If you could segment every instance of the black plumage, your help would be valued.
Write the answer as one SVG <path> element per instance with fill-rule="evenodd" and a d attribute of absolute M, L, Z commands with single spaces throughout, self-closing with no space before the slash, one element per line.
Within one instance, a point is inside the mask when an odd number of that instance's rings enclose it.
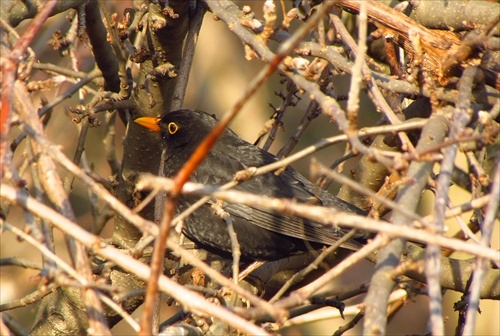
<path fill-rule="evenodd" d="M 241 258 L 248 260 L 270 260 L 282 258 L 301 251 L 335 243 L 345 232 L 335 228 L 327 227 L 303 218 L 286 216 L 269 210 L 237 204 L 224 204 L 223 209 L 231 215 L 241 251 Z M 197 110 L 179 110 L 164 114 L 161 118 L 138 118 L 136 122 L 155 131 L 161 132 L 167 154 L 164 170 L 166 177 L 172 177 L 176 174 L 217 122 L 213 115 Z M 245 141 L 229 129 L 223 133 L 205 159 L 191 176 L 191 180 L 199 183 L 218 186 L 233 180 L 235 173 L 250 167 L 258 167 L 277 161 L 275 156 Z M 254 177 L 239 184 L 234 189 L 265 196 L 292 199 L 298 202 L 326 206 L 349 212 L 362 213 L 361 210 L 317 187 L 291 167 L 287 168 L 279 174 L 270 173 Z M 211 204 L 207 203 L 188 217 L 184 222 L 183 233 L 196 243 L 209 250 L 226 254 L 231 252 L 231 242 L 225 221 L 213 212 Z M 194 196 L 181 196 L 178 203 L 178 212 L 184 211 L 197 200 Z M 347 242 L 343 247 L 354 249 L 360 246 L 355 242 Z"/>

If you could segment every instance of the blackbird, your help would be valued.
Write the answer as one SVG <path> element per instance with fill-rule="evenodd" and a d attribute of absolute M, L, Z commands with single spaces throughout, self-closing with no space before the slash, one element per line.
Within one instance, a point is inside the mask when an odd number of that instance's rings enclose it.
<path fill-rule="evenodd" d="M 231 217 L 243 260 L 275 260 L 303 251 L 335 243 L 345 232 L 337 228 L 328 227 L 306 219 L 284 215 L 277 212 L 252 206 L 230 203 L 222 206 Z M 212 115 L 202 111 L 184 109 L 166 113 L 161 118 L 141 117 L 134 121 L 139 124 L 154 131 L 160 132 L 166 149 L 166 157 L 164 169 L 165 176 L 174 177 L 202 141 L 217 123 L 217 119 Z M 258 167 L 278 161 L 275 156 L 242 139 L 228 128 L 220 137 L 204 160 L 192 174 L 191 180 L 198 183 L 218 186 L 233 180 L 235 173 L 250 167 Z M 326 206 L 352 213 L 363 213 L 361 210 L 317 187 L 291 167 L 287 168 L 279 174 L 269 173 L 254 177 L 237 185 L 234 189 L 259 195 L 293 200 L 297 202 Z M 226 223 L 221 217 L 215 214 L 210 201 L 185 219 L 183 233 L 198 245 L 217 254 L 230 254 L 232 246 Z M 193 196 L 183 196 L 179 198 L 177 206 L 178 214 L 198 200 Z M 342 247 L 352 249 L 358 249 L 360 244 L 354 241 L 346 242 Z"/>

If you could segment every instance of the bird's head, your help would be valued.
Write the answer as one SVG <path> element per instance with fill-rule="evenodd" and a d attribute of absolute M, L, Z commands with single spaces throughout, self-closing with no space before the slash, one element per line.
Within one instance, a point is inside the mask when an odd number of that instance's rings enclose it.
<path fill-rule="evenodd" d="M 210 132 L 217 122 L 214 116 L 202 111 L 185 109 L 169 112 L 158 118 L 152 117 L 142 117 L 135 119 L 135 122 L 155 132 L 159 132 L 169 148 L 173 148 L 190 144 L 199 144 L 204 137 Z"/>

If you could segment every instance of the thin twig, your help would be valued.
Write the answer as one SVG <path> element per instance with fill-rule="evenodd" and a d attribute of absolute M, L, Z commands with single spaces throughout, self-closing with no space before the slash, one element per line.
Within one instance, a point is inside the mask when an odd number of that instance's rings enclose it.
<path fill-rule="evenodd" d="M 488 261 L 483 258 L 477 258 L 475 262 L 475 267 L 470 288 L 469 297 L 468 296 L 469 303 L 466 315 L 466 322 L 463 333 L 465 335 L 469 335 L 474 334 L 476 322 L 477 314 L 479 310 L 480 288 L 488 266 Z M 491 197 L 488 204 L 483 224 L 481 226 L 481 233 L 480 244 L 485 247 L 490 246 L 494 225 L 499 208 L 500 196 L 500 157 L 497 155 L 496 164 L 496 168 L 493 174 L 493 183 L 491 191 Z"/>
<path fill-rule="evenodd" d="M 406 216 L 407 218 L 418 222 L 418 224 L 425 226 L 426 224 L 425 219 L 413 212 L 407 209 L 400 206 L 395 202 L 383 197 L 350 179 L 345 176 L 327 168 L 319 162 L 317 160 L 313 159 L 310 166 L 311 174 L 313 177 L 319 175 L 325 176 L 329 178 L 334 180 L 343 185 L 348 185 L 349 187 L 357 192 L 364 194 L 386 205 L 396 212 L 400 212 Z"/>
<path fill-rule="evenodd" d="M 281 298 L 288 289 L 297 282 L 304 278 L 307 274 L 316 269 L 323 261 L 327 257 L 336 250 L 344 243 L 355 236 L 357 230 L 351 230 L 351 231 L 338 240 L 334 245 L 330 246 L 326 249 L 311 263 L 308 266 L 292 276 L 268 302 L 274 302 Z"/>
<path fill-rule="evenodd" d="M 442 297 L 441 288 L 439 285 L 439 278 L 441 269 L 440 254 L 440 250 L 438 246 L 431 244 L 426 247 L 426 271 L 429 296 L 430 322 L 432 333 L 437 335 L 444 333 L 444 327 L 442 305 Z M 458 149 L 458 145 L 454 144 L 445 149 L 440 172 L 437 183 L 436 197 L 434 211 L 434 219 L 433 223 L 435 230 L 438 234 L 442 232 L 444 228 L 444 221 L 448 196 L 449 185 L 454 164 L 455 157 Z M 454 139 L 459 137 L 460 133 L 469 121 L 471 117 L 469 113 L 471 98 L 471 89 L 473 85 L 474 76 L 477 70 L 475 67 L 471 66 L 465 70 L 458 84 L 459 94 L 457 102 L 456 110 L 453 115 L 453 120 L 450 131 L 449 138 Z"/>
<path fill-rule="evenodd" d="M 0 166 L 5 167 L 9 163 L 5 161 L 10 131 L 10 114 L 12 107 L 11 103 L 13 96 L 18 65 L 29 46 L 42 27 L 48 17 L 59 1 L 49 0 L 43 4 L 35 18 L 29 24 L 22 37 L 18 39 L 10 53 L 2 58 L 1 70 L 2 74 L 1 108 L 0 117 Z M 3 168 L 0 172 L 0 177 L 3 177 L 4 171 Z"/>

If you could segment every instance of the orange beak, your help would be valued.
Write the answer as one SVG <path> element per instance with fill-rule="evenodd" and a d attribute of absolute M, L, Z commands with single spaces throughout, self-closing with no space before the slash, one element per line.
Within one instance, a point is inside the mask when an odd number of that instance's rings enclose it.
<path fill-rule="evenodd" d="M 142 117 L 135 119 L 134 122 L 144 127 L 156 132 L 160 132 L 159 121 L 160 123 L 161 118 L 155 117 Z"/>

